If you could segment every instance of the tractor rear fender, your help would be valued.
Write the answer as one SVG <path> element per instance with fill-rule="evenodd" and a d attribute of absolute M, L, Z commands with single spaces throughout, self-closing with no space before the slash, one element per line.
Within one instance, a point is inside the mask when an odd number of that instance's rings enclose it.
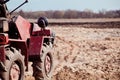
<path fill-rule="evenodd" d="M 40 29 L 42 30 L 35 31 L 33 30 L 31 35 L 30 38 L 29 51 L 28 49 L 29 59 L 31 61 L 40 60 L 40 56 L 42 52 L 42 47 L 44 43 L 48 43 L 50 38 L 50 33 L 51 33 L 49 29 Z"/>
<path fill-rule="evenodd" d="M 7 71 L 6 67 L 4 63 L 6 59 L 6 56 L 5 51 L 6 47 L 10 46 L 6 44 L 7 45 L 1 45 L 0 48 L 0 71 L 6 72 Z"/>
<path fill-rule="evenodd" d="M 30 41 L 28 53 L 29 55 L 29 60 L 31 61 L 35 60 L 39 60 L 41 52 L 42 44 L 43 46 L 43 41 L 44 37 L 42 36 L 31 36 Z"/>
<path fill-rule="evenodd" d="M 5 46 L 3 45 L 1 46 L 0 47 L 0 62 L 4 62 L 5 60 Z"/>
<path fill-rule="evenodd" d="M 3 46 L 0 46 L 0 71 L 6 71 L 6 66 L 5 68 L 4 61 L 6 60 L 5 57 L 5 45 L 1 45 Z"/>
<path fill-rule="evenodd" d="M 44 43 L 48 45 L 50 45 L 50 40 L 51 42 L 52 37 L 48 36 L 31 36 L 30 41 L 28 53 L 29 55 L 29 60 L 31 61 L 40 60 L 40 56 L 42 53 L 42 47 Z"/>

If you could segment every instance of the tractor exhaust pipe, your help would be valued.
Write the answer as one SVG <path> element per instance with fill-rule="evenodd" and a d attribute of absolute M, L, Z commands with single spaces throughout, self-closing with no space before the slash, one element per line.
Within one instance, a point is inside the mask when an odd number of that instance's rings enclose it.
<path fill-rule="evenodd" d="M 28 3 L 28 0 L 24 0 L 26 1 L 24 2 L 20 5 L 10 12 L 11 15 L 14 11 L 15 11 L 26 3 Z"/>
<path fill-rule="evenodd" d="M 1 0 L 0 3 L 0 4 L 4 4 L 8 2 L 10 0 L 3 1 L 5 0 Z"/>

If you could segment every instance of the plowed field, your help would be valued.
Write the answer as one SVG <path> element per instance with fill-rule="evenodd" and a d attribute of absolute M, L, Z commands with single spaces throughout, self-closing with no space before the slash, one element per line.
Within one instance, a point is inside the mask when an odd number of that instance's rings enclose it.
<path fill-rule="evenodd" d="M 54 48 L 54 63 L 55 63 L 54 67 L 54 71 L 53 75 L 52 80 L 120 80 L 120 28 L 85 28 L 73 26 L 71 25 L 70 27 L 56 26 L 50 27 L 56 34 L 56 36 Z M 26 80 L 34 80 L 30 71 L 26 75 Z M 32 69 L 31 70 L 32 72 Z"/>
<path fill-rule="evenodd" d="M 56 59 L 55 60 L 56 64 L 53 78 L 51 79 L 54 80 L 120 80 L 120 29 L 104 29 L 86 28 L 80 28 L 76 27 L 68 28 L 70 27 L 65 28 L 60 27 L 56 28 L 55 27 L 56 35 L 55 52 L 54 54 Z"/>

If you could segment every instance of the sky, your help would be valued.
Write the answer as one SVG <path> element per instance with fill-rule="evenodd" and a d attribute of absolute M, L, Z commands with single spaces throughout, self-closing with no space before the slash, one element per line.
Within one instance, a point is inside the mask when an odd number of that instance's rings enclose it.
<path fill-rule="evenodd" d="M 120 0 L 27 0 L 30 1 L 19 9 L 21 9 L 27 11 L 39 11 L 54 10 L 68 10 L 68 9 L 72 10 L 76 10 L 83 11 L 87 9 L 91 10 L 95 12 L 97 12 L 101 10 L 108 10 L 106 11 L 111 10 L 117 10 L 119 9 L 120 11 Z M 13 9 L 18 5 L 24 1 L 26 0 L 11 0 L 7 3 L 9 7 L 7 8 L 11 10 Z"/>

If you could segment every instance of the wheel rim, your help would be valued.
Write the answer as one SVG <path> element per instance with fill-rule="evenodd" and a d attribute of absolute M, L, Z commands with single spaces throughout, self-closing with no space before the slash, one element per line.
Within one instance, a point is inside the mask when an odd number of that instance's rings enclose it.
<path fill-rule="evenodd" d="M 15 63 L 13 63 L 10 70 L 10 80 L 19 80 L 20 72 L 20 67 Z"/>
<path fill-rule="evenodd" d="M 51 57 L 48 55 L 46 55 L 45 60 L 45 70 L 47 75 L 49 73 L 51 69 L 52 63 Z"/>

